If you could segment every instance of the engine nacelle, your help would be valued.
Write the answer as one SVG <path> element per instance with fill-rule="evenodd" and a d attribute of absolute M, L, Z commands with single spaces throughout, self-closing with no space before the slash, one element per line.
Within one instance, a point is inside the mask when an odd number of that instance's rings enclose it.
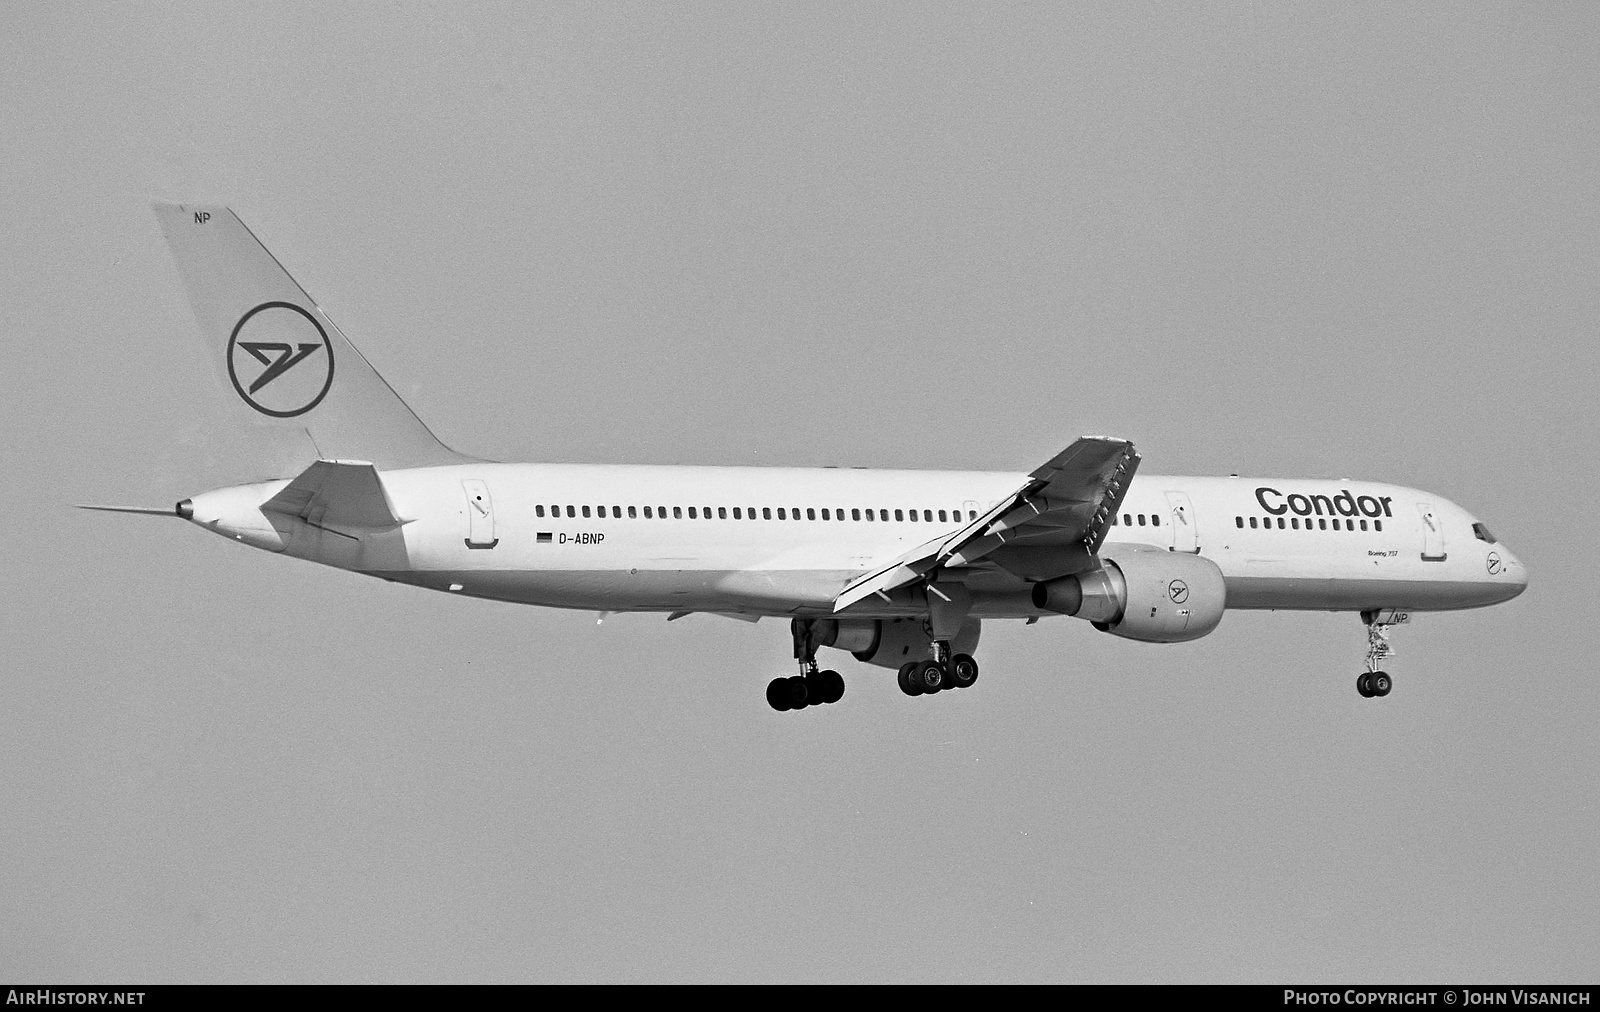
<path fill-rule="evenodd" d="M 1103 553 L 1101 568 L 1033 585 L 1033 605 L 1043 609 L 1087 619 L 1098 628 L 1118 636 L 1148 642 L 1180 642 L 1197 639 L 1212 632 L 1220 622 L 1226 603 L 1226 586 L 1219 568 L 1210 559 L 1182 553 L 1115 548 Z"/>
<path fill-rule="evenodd" d="M 891 619 L 855 619 L 823 620 L 827 623 L 819 631 L 818 644 L 849 651 L 860 661 L 882 667 L 897 668 L 906 662 L 923 660 L 932 657 L 932 633 L 925 619 L 918 618 L 895 618 Z M 981 621 L 968 618 L 951 644 L 952 653 L 972 654 L 976 649 L 981 631 Z"/>

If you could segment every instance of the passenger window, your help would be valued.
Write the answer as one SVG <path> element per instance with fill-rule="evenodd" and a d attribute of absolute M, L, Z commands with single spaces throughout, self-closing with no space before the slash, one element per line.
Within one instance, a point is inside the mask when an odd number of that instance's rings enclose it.
<path fill-rule="evenodd" d="M 790 508 L 791 519 L 797 521 L 801 520 L 802 516 L 801 509 L 797 507 Z"/>
<path fill-rule="evenodd" d="M 901 508 L 894 510 L 894 518 L 896 522 L 904 522 L 904 512 Z"/>
<path fill-rule="evenodd" d="M 574 518 L 576 514 L 575 513 L 575 509 L 571 504 L 566 507 L 566 514 L 568 518 Z"/>
<path fill-rule="evenodd" d="M 969 511 L 969 520 L 976 520 L 976 511 Z"/>
<path fill-rule="evenodd" d="M 581 507 L 582 516 L 585 518 L 589 518 L 591 515 L 590 507 L 586 505 Z"/>
<path fill-rule="evenodd" d="M 1249 520 L 1249 525 L 1251 529 L 1256 529 L 1258 525 L 1258 518 L 1252 516 Z"/>
<path fill-rule="evenodd" d="M 697 513 L 695 507 L 691 506 L 692 507 L 688 507 L 688 514 L 690 519 L 697 519 Z"/>
<path fill-rule="evenodd" d="M 637 518 L 637 507 L 630 505 L 628 508 L 628 518 L 633 519 Z"/>
<path fill-rule="evenodd" d="M 870 509 L 865 510 L 865 517 L 868 522 L 872 522 L 876 519 L 874 510 Z"/>
<path fill-rule="evenodd" d="M 738 507 L 733 507 L 733 518 L 736 520 L 742 519 L 742 510 Z"/>
<path fill-rule="evenodd" d="M 831 519 L 830 514 L 830 510 L 827 508 L 823 508 L 821 511 L 822 520 L 826 521 Z"/>
<path fill-rule="evenodd" d="M 672 508 L 672 514 L 674 519 L 681 519 L 683 515 L 683 511 L 681 507 L 676 506 Z"/>
<path fill-rule="evenodd" d="M 1373 522 L 1374 530 L 1378 532 L 1382 531 L 1382 520 L 1374 520 Z"/>
<path fill-rule="evenodd" d="M 861 517 L 860 514 L 860 510 L 857 508 L 853 508 L 851 511 L 852 520 L 856 521 L 860 521 Z"/>
<path fill-rule="evenodd" d="M 880 508 L 879 513 L 880 520 L 887 523 L 889 520 L 889 510 Z"/>
<path fill-rule="evenodd" d="M 1130 514 L 1125 513 L 1123 516 L 1123 525 L 1128 526 L 1132 526 L 1133 522 Z"/>
<path fill-rule="evenodd" d="M 806 508 L 806 519 L 812 521 L 816 520 L 816 510 L 813 508 Z"/>
<path fill-rule="evenodd" d="M 652 508 L 646 505 L 643 509 L 643 514 L 645 518 L 653 518 L 652 512 Z"/>
<path fill-rule="evenodd" d="M 1299 522 L 1298 518 L 1291 518 L 1290 524 L 1292 529 L 1299 530 Z"/>
<path fill-rule="evenodd" d="M 933 514 L 931 509 L 925 509 L 923 512 L 923 518 L 924 522 L 933 522 Z"/>
<path fill-rule="evenodd" d="M 717 508 L 718 519 L 727 519 L 728 515 L 727 508 L 723 507 Z"/>
<path fill-rule="evenodd" d="M 1367 520 L 1363 519 L 1359 521 L 1361 531 L 1367 531 Z"/>
<path fill-rule="evenodd" d="M 613 505 L 612 508 L 612 517 L 619 520 L 622 516 L 622 511 L 620 506 Z"/>
<path fill-rule="evenodd" d="M 787 519 L 786 515 L 785 508 L 779 507 L 777 510 L 777 516 L 779 520 Z"/>
<path fill-rule="evenodd" d="M 537 517 L 541 517 L 541 518 L 545 516 L 545 507 L 541 504 L 536 506 L 535 512 Z"/>
<path fill-rule="evenodd" d="M 1160 515 L 1151 515 L 1151 522 L 1152 526 L 1160 526 Z"/>
<path fill-rule="evenodd" d="M 908 516 L 910 521 L 915 522 L 919 521 L 918 511 L 914 509 L 908 511 Z"/>
<path fill-rule="evenodd" d="M 1282 517 L 1277 517 L 1277 525 L 1280 530 L 1286 529 L 1286 520 Z"/>
<path fill-rule="evenodd" d="M 1138 525 L 1141 526 L 1146 526 L 1146 515 L 1140 513 L 1137 517 Z"/>
<path fill-rule="evenodd" d="M 659 519 L 664 519 L 668 518 L 667 507 L 658 505 L 657 510 L 657 515 Z"/>
<path fill-rule="evenodd" d="M 1244 525 L 1244 521 L 1242 516 L 1236 516 L 1236 527 L 1243 529 Z"/>
<path fill-rule="evenodd" d="M 947 517 L 947 512 L 944 510 L 938 510 L 938 518 L 939 522 L 944 523 L 948 522 Z"/>
<path fill-rule="evenodd" d="M 1326 519 L 1318 519 L 1318 530 L 1326 530 Z"/>

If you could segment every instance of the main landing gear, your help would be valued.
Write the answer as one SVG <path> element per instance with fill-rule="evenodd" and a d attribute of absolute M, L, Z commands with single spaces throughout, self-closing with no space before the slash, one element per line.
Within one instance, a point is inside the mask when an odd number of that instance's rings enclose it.
<path fill-rule="evenodd" d="M 787 677 L 774 678 L 767 687 L 767 701 L 774 710 L 782 711 L 803 709 L 808 706 L 837 702 L 844 694 L 845 684 L 841 675 L 835 670 L 817 670 L 813 663 L 809 672 Z"/>
<path fill-rule="evenodd" d="M 769 705 L 776 711 L 799 710 L 811 705 L 830 704 L 839 701 L 845 692 L 845 684 L 841 675 L 835 670 L 820 670 L 815 658 L 817 647 L 812 622 L 796 619 L 791 624 L 795 655 L 801 672 L 794 676 L 775 678 L 769 683 L 766 694 Z"/>
<path fill-rule="evenodd" d="M 1405 624 L 1410 621 L 1409 613 L 1392 609 L 1361 612 L 1362 621 L 1367 625 L 1369 645 L 1366 660 L 1366 671 L 1359 675 L 1356 682 L 1357 692 L 1364 698 L 1383 697 L 1389 695 L 1393 685 L 1391 675 L 1379 669 L 1380 662 L 1393 655 L 1394 651 L 1387 639 L 1389 629 L 1396 625 Z"/>
<path fill-rule="evenodd" d="M 968 654 L 951 654 L 948 642 L 936 641 L 934 645 L 935 657 L 928 660 L 907 663 L 899 668 L 898 683 L 904 694 L 913 696 L 937 693 L 945 688 L 963 688 L 971 686 L 977 679 L 980 670 L 975 660 Z"/>

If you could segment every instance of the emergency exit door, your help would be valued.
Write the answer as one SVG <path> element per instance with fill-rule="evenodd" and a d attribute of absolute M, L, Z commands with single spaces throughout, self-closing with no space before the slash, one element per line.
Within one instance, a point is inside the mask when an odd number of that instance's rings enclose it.
<path fill-rule="evenodd" d="M 1192 505 L 1186 493 L 1169 491 L 1165 494 L 1169 504 L 1169 529 L 1170 535 L 1169 550 L 1197 555 L 1199 551 L 1198 533 Z"/>
<path fill-rule="evenodd" d="M 1431 504 L 1419 503 L 1416 507 L 1421 517 L 1423 532 L 1423 543 L 1421 557 L 1424 561 L 1443 561 L 1447 558 L 1444 535 L 1439 518 Z"/>
<path fill-rule="evenodd" d="M 467 500 L 468 530 L 465 544 L 470 549 L 493 549 L 497 544 L 492 500 L 486 482 L 479 480 L 466 480 L 462 482 Z"/>

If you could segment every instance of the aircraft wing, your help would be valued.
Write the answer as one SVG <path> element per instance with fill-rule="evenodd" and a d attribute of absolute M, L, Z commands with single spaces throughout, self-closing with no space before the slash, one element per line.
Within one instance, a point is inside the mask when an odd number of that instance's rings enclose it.
<path fill-rule="evenodd" d="M 264 511 L 298 517 L 315 527 L 327 525 L 384 529 L 398 526 L 405 522 L 398 518 L 387 496 L 374 464 L 362 461 L 318 460 L 259 508 Z"/>
<path fill-rule="evenodd" d="M 971 564 L 1003 548 L 1041 550 L 1050 554 L 1053 568 L 1064 573 L 1087 567 L 1089 559 L 1097 552 L 1141 459 L 1130 442 L 1107 437 L 1082 437 L 1033 472 L 1019 489 L 958 531 L 926 543 L 849 583 L 833 602 L 836 613 L 869 596 L 912 583 L 939 568 Z"/>

